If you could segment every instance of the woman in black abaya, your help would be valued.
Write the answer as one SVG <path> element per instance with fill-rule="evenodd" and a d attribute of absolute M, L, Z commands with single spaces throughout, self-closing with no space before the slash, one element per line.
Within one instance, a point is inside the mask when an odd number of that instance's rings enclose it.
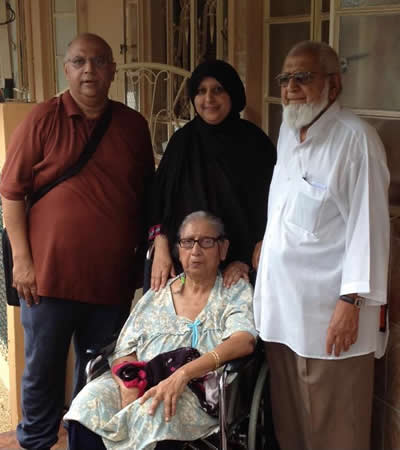
<path fill-rule="evenodd" d="M 176 275 L 171 255 L 171 247 L 176 240 L 179 225 L 190 212 L 205 210 L 221 218 L 225 225 L 230 244 L 229 254 L 223 272 L 225 286 L 229 287 L 242 277 L 248 280 L 254 252 L 259 252 L 267 220 L 267 204 L 269 187 L 276 158 L 276 150 L 266 134 L 257 126 L 239 116 L 246 104 L 244 87 L 235 69 L 225 61 L 215 60 L 199 64 L 188 81 L 188 91 L 196 112 L 196 117 L 173 135 L 169 142 L 156 174 L 152 190 L 150 239 L 154 239 L 154 257 L 151 276 L 151 288 L 157 290 L 164 287 L 168 278 Z"/>

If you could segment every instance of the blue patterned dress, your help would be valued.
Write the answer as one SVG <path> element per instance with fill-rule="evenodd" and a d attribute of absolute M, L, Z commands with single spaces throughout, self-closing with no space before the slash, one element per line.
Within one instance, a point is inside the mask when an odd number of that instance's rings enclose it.
<path fill-rule="evenodd" d="M 193 322 L 176 314 L 170 287 L 173 280 L 169 281 L 165 289 L 158 292 L 148 291 L 140 300 L 132 312 L 120 334 L 114 354 L 110 357 L 110 363 L 116 359 L 136 352 L 138 360 L 147 361 L 161 353 L 185 346 L 191 346 L 194 331 L 193 324 L 197 323 L 198 341 L 196 347 L 202 354 L 211 350 L 234 333 L 240 331 L 246 331 L 256 336 L 253 318 L 251 286 L 243 280 L 228 289 L 223 287 L 222 278 L 219 274 L 206 305 Z M 158 441 L 167 440 L 195 440 L 215 432 L 218 425 L 217 420 L 203 411 L 197 398 L 190 389 L 186 388 L 178 400 L 176 415 L 166 424 L 163 414 L 163 404 L 159 405 L 154 416 L 148 415 L 147 411 L 152 399 L 141 405 L 136 401 L 121 409 L 119 390 L 109 371 L 87 385 L 74 400 L 64 419 L 78 421 L 102 437 L 105 445 L 108 449 L 131 450 L 154 449 Z"/>

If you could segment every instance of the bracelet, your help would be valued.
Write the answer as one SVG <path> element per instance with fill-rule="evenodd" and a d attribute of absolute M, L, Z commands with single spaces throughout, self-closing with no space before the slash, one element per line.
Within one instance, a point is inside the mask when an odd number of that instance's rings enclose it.
<path fill-rule="evenodd" d="M 215 363 L 215 370 L 217 370 L 220 366 L 220 358 L 218 354 L 214 349 L 213 351 L 209 352 L 211 356 L 213 356 Z"/>
<path fill-rule="evenodd" d="M 157 235 L 161 234 L 161 224 L 159 224 L 152 226 L 149 230 L 149 235 L 148 237 L 149 241 L 150 241 L 154 240 Z"/>

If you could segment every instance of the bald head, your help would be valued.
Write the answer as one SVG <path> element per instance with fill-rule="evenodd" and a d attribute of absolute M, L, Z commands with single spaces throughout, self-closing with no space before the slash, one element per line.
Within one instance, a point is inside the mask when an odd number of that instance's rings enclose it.
<path fill-rule="evenodd" d="M 64 62 L 64 71 L 69 87 L 69 91 L 72 97 L 83 112 L 89 118 L 97 118 L 103 111 L 108 101 L 108 94 L 111 83 L 113 81 L 116 69 L 116 65 L 113 61 L 112 51 L 109 45 L 101 37 L 89 33 L 85 33 L 77 36 L 68 46 Z"/>
<path fill-rule="evenodd" d="M 110 62 L 113 62 L 113 55 L 112 50 L 110 46 L 104 39 L 97 35 L 92 33 L 82 33 L 78 35 L 68 44 L 64 61 L 67 61 L 70 56 L 70 52 L 73 47 L 78 43 L 85 42 L 95 42 L 102 47 L 104 51 L 104 55 L 108 58 Z"/>

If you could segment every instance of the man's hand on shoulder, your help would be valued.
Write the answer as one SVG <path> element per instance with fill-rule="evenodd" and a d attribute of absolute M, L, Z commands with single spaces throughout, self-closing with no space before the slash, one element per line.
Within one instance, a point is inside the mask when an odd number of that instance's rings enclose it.
<path fill-rule="evenodd" d="M 350 346 L 356 342 L 358 336 L 359 314 L 359 307 L 338 299 L 335 309 L 331 318 L 327 332 L 326 343 L 326 352 L 330 355 L 334 352 L 335 356 L 339 357 L 341 353 L 349 350 Z"/>
<path fill-rule="evenodd" d="M 263 241 L 262 240 L 258 242 L 257 242 L 253 251 L 252 260 L 252 265 L 255 270 L 259 269 L 258 268 L 259 262 L 262 246 Z"/>

